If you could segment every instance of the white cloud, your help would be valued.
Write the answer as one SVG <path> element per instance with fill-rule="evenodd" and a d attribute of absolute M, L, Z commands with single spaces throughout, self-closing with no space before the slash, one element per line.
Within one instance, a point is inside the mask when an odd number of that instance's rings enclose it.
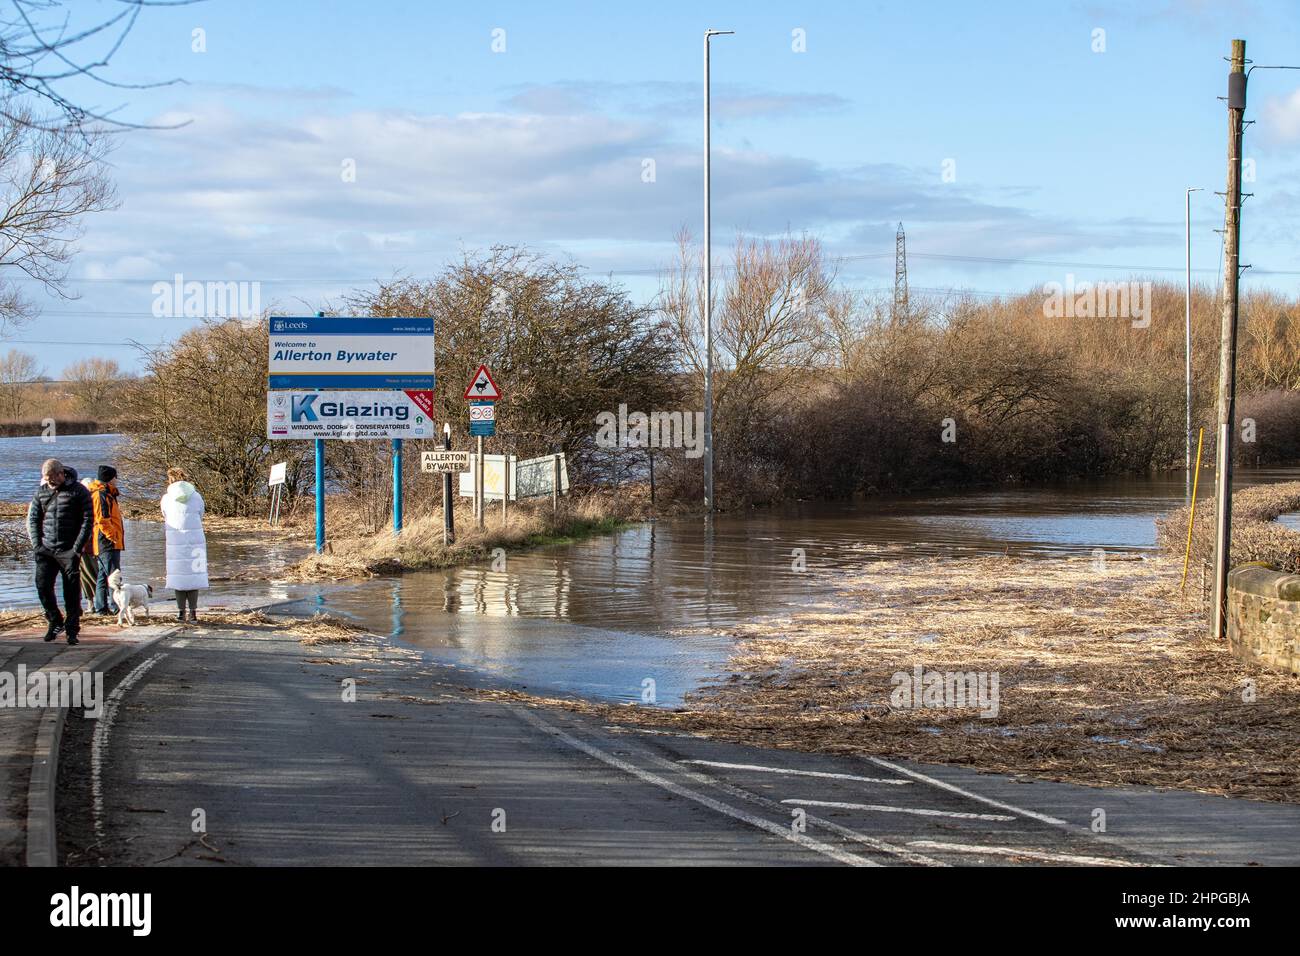
<path fill-rule="evenodd" d="M 1262 136 L 1271 144 L 1287 144 L 1300 142 L 1300 87 L 1288 95 L 1269 97 L 1264 100 L 1260 113 L 1259 129 Z"/>

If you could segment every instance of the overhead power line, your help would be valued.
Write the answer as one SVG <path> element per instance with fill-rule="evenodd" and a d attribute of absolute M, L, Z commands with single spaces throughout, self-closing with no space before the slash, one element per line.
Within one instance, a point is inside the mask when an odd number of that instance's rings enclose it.
<path fill-rule="evenodd" d="M 1092 262 L 1014 257 L 979 256 L 947 253 L 927 253 L 908 250 L 908 258 L 942 261 L 1057 268 L 1180 273 L 1184 272 L 1184 265 L 1165 266 L 1144 264 Z M 374 275 L 363 277 L 251 277 L 237 278 L 226 276 L 215 278 L 187 277 L 185 282 L 257 282 L 265 284 L 294 284 L 366 285 L 380 280 Z M 668 271 L 668 267 L 605 268 L 598 266 L 585 266 L 585 270 L 592 273 L 618 275 L 659 275 Z M 152 284 L 162 280 L 155 278 L 95 278 L 70 278 L 69 283 L 122 284 Z M 841 263 L 896 258 L 896 250 L 885 253 L 848 254 L 827 257 L 830 262 Z M 1271 269 L 1251 268 L 1253 275 L 1300 276 L 1300 270 Z M 38 281 L 29 276 L 14 276 L 9 281 Z M 1216 268 L 1194 268 L 1193 272 L 1218 273 Z"/>

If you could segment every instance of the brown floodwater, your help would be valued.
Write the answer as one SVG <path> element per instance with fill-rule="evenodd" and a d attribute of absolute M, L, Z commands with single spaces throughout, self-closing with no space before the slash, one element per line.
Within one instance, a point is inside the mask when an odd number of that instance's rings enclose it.
<path fill-rule="evenodd" d="M 418 573 L 358 588 L 325 588 L 299 606 L 346 613 L 450 666 L 491 674 L 534 690 L 576 693 L 618 700 L 640 700 L 651 679 L 658 703 L 674 703 L 700 681 L 721 672 L 730 648 L 728 629 L 737 622 L 801 607 L 836 604 L 834 570 L 860 569 L 875 561 L 930 555 L 1013 553 L 1049 559 L 1098 551 L 1144 552 L 1155 549 L 1155 519 L 1184 503 L 1182 475 L 839 503 L 809 503 L 714 519 L 674 519 L 639 526 L 614 535 L 507 557 L 505 563 Z M 1241 485 L 1300 480 L 1300 468 L 1238 472 Z"/>
<path fill-rule="evenodd" d="M 727 631 L 736 622 L 835 600 L 835 570 L 863 568 L 873 561 L 928 555 L 1008 553 L 1050 558 L 1101 551 L 1153 551 L 1156 518 L 1184 503 L 1184 475 L 1178 474 L 831 503 L 805 503 L 705 520 L 673 519 L 637 526 L 617 534 L 511 556 L 501 562 L 348 584 L 276 585 L 268 595 L 298 612 L 325 610 L 346 615 L 404 644 L 420 648 L 434 661 L 539 691 L 567 692 L 618 700 L 639 700 L 652 689 L 657 703 L 673 703 L 698 682 L 720 672 L 730 647 Z M 270 574 L 301 557 L 303 548 L 278 542 L 229 542 L 210 536 L 209 567 L 217 580 L 257 569 Z M 124 564 L 128 578 L 162 584 L 162 527 L 158 523 L 131 522 Z M 0 607 L 34 604 L 29 561 L 0 561 Z M 29 473 L 47 453 L 36 439 L 0 439 L 0 474 Z M 1300 480 L 1300 467 L 1237 471 L 1239 485 Z M 265 594 L 267 586 L 216 580 L 211 598 Z M 87 459 L 112 453 L 106 436 L 88 436 L 105 444 L 85 451 Z M 1212 473 L 1202 473 L 1201 495 L 1211 494 Z M 12 493 L 0 480 L 0 498 L 26 498 Z M 22 449 L 4 442 L 37 444 Z"/>

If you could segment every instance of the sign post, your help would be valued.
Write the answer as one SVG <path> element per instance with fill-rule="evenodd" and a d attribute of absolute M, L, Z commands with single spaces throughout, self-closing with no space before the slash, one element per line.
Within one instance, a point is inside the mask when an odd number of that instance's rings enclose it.
<path fill-rule="evenodd" d="M 465 391 L 464 397 L 469 402 L 470 434 L 477 437 L 477 461 L 474 473 L 475 496 L 474 504 L 477 527 L 484 528 L 485 499 L 483 491 L 484 470 L 483 451 L 483 438 L 495 435 L 495 402 L 500 399 L 501 393 L 486 365 L 480 364 Z M 503 499 L 503 525 L 505 516 Z"/>
<path fill-rule="evenodd" d="M 454 542 L 454 514 L 452 496 L 452 478 L 450 472 L 444 472 L 443 477 L 444 542 L 444 548 Z M 449 452 L 451 448 L 450 427 L 449 423 L 444 423 L 444 450 Z"/>
<path fill-rule="evenodd" d="M 502 531 L 506 528 L 508 521 L 508 515 L 507 510 L 510 491 L 510 455 L 507 453 L 503 455 L 504 460 L 503 467 L 502 521 Z"/>
<path fill-rule="evenodd" d="M 323 552 L 325 541 L 325 499 L 324 476 L 324 439 L 315 439 L 315 513 L 316 537 L 315 550 L 318 554 Z"/>
<path fill-rule="evenodd" d="M 402 528 L 402 505 L 403 501 L 402 486 L 402 439 L 395 437 L 392 442 L 393 492 L 394 497 L 393 510 L 394 535 L 399 535 Z"/>

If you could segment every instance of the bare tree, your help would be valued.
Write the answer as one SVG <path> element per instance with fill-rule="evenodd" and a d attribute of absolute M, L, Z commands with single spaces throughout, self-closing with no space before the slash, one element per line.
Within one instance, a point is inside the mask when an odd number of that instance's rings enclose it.
<path fill-rule="evenodd" d="M 0 358 L 0 405 L 6 418 L 12 420 L 20 419 L 25 407 L 29 386 L 39 381 L 44 373 L 34 355 L 15 349 L 11 349 Z"/>
<path fill-rule="evenodd" d="M 105 174 L 105 143 L 103 138 L 86 132 L 40 129 L 21 120 L 30 113 L 19 109 L 17 121 L 0 116 L 0 337 L 30 318 L 35 310 L 9 276 L 19 272 L 43 285 L 46 290 L 64 298 L 76 298 L 66 290 L 67 266 L 80 233 L 83 215 L 116 207 L 115 191 Z"/>
<path fill-rule="evenodd" d="M 345 302 L 354 315 L 432 315 L 438 332 L 438 403 L 458 431 L 468 425 L 468 409 L 461 397 L 464 384 L 482 361 L 510 384 L 496 414 L 508 424 L 512 452 L 525 456 L 564 449 L 580 479 L 590 476 L 598 460 L 607 457 L 595 446 L 596 414 L 627 404 L 632 411 L 671 407 L 677 399 L 671 334 L 649 308 L 634 303 L 626 291 L 608 281 L 586 278 L 575 264 L 552 262 L 522 247 L 500 246 L 487 251 L 467 253 L 431 281 L 398 280 L 353 293 Z"/>
<path fill-rule="evenodd" d="M 825 262 L 820 241 L 814 237 L 789 235 L 773 240 L 738 237 L 726 282 L 715 283 L 714 323 L 715 403 L 723 405 L 729 391 L 745 392 L 745 401 L 777 392 L 797 376 L 822 363 L 819 352 L 826 334 L 825 315 L 833 300 L 833 277 Z M 662 279 L 659 307 L 676 336 L 685 364 L 700 379 L 705 367 L 702 256 L 685 231 L 678 234 L 678 260 Z"/>
<path fill-rule="evenodd" d="M 210 513 L 253 515 L 265 504 L 265 477 L 275 454 L 293 460 L 301 456 L 302 443 L 273 443 L 267 438 L 265 387 L 268 363 L 266 323 L 232 320 L 206 321 L 184 332 L 173 342 L 143 352 L 143 375 L 126 381 L 120 428 L 131 438 L 122 458 L 137 476 L 160 482 L 168 466 L 179 465 L 187 470 L 201 488 Z"/>
<path fill-rule="evenodd" d="M 74 22 L 73 4 L 65 0 L 9 0 L 0 4 L 0 89 L 8 89 L 9 102 L 0 104 L 0 117 L 12 124 L 24 124 L 45 130 L 140 127 L 113 117 L 112 111 L 73 101 L 64 91 L 69 80 L 74 84 L 88 80 L 98 85 L 118 90 L 144 89 L 169 85 L 176 80 L 142 84 L 114 82 L 103 75 L 145 8 L 187 5 L 201 0 L 115 0 L 89 17 L 79 17 L 87 6 L 78 3 Z"/>
<path fill-rule="evenodd" d="M 76 361 L 64 370 L 63 377 L 67 383 L 67 389 L 75 401 L 80 414 L 94 418 L 101 419 L 112 414 L 116 406 L 116 399 L 125 379 L 117 361 L 96 357 Z"/>

